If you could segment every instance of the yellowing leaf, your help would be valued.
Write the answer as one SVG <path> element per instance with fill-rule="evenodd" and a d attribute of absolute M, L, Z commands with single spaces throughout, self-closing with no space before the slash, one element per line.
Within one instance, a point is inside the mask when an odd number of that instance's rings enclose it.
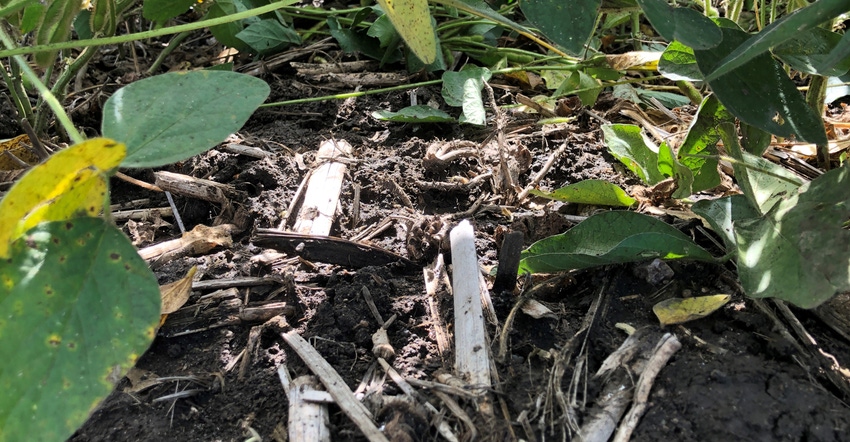
<path fill-rule="evenodd" d="M 731 295 L 721 294 L 716 295 L 688 298 L 671 298 L 656 304 L 653 308 L 653 312 L 655 313 L 662 325 L 669 325 L 682 323 L 702 318 L 707 316 L 724 305 L 731 299 Z"/>
<path fill-rule="evenodd" d="M 436 59 L 437 51 L 435 32 L 432 23 L 427 0 L 378 0 L 379 4 L 386 14 L 397 31 L 417 57 L 426 65 L 433 63 Z"/>
<path fill-rule="evenodd" d="M 187 275 L 179 280 L 160 286 L 160 291 L 162 303 L 162 308 L 161 312 L 162 316 L 172 313 L 182 307 L 186 302 L 191 294 L 192 282 L 197 270 L 197 266 L 193 266 L 187 273 Z"/>
<path fill-rule="evenodd" d="M 35 167 L 23 176 L 10 190 L 0 203 L 0 257 L 6 257 L 10 243 L 20 236 L 28 229 L 44 221 L 56 221 L 81 216 L 96 216 L 103 204 L 107 185 L 105 172 L 118 166 L 126 155 L 126 145 L 105 138 L 95 138 L 59 151 L 43 163 Z"/>

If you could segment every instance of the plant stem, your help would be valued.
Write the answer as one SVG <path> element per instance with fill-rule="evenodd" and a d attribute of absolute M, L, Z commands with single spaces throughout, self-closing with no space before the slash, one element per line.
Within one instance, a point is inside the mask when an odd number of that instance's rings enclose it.
<path fill-rule="evenodd" d="M 806 101 L 809 106 L 814 112 L 823 127 L 823 122 L 822 117 L 825 105 L 825 98 L 827 86 L 827 78 L 819 75 L 812 75 L 806 97 Z M 829 149 L 828 144 L 819 144 L 817 147 L 817 158 L 819 167 L 825 170 L 830 170 Z"/>
<path fill-rule="evenodd" d="M 191 34 L 187 31 L 178 34 L 172 39 L 159 55 L 146 72 L 149 76 L 158 71 L 167 56 L 171 54 L 179 45 L 182 41 L 186 39 Z"/>
<path fill-rule="evenodd" d="M 0 68 L 0 72 L 7 87 L 11 98 L 14 102 L 19 114 L 19 118 L 23 120 L 31 120 L 33 110 L 27 94 L 23 87 L 21 78 L 15 63 L 10 63 L 10 72 L 6 70 L 4 65 Z"/>
<path fill-rule="evenodd" d="M 96 48 L 89 47 L 84 49 L 71 64 L 70 63 L 57 79 L 52 88 L 51 92 L 58 102 L 62 102 L 64 99 L 67 85 L 76 75 L 91 59 L 97 52 Z M 43 102 L 42 105 L 36 108 L 35 112 L 36 118 L 34 129 L 37 134 L 41 134 L 45 128 L 47 120 L 47 115 L 44 111 Z"/>
<path fill-rule="evenodd" d="M 61 104 L 42 81 L 38 77 L 38 76 L 29 66 L 26 60 L 20 55 L 11 56 L 19 66 L 23 74 L 36 88 L 39 92 L 42 98 L 54 113 L 57 119 L 73 142 L 78 143 L 82 142 L 83 138 L 74 126 Z M 2 27 L 0 27 L 0 39 L 6 48 L 13 48 L 15 44 Z"/>
<path fill-rule="evenodd" d="M 282 106 L 332 100 L 337 99 L 345 99 L 396 91 L 411 89 L 424 86 L 440 84 L 443 80 L 431 80 L 422 82 L 364 91 L 347 93 L 317 97 L 299 99 L 277 102 L 261 104 L 259 108 Z"/>
<path fill-rule="evenodd" d="M 21 47 L 7 46 L 7 50 L 0 51 L 0 57 L 5 57 L 51 51 L 117 44 L 169 35 L 211 27 L 252 17 L 267 13 L 294 3 L 298 0 L 282 0 L 271 4 L 250 10 L 213 19 L 203 20 L 192 23 L 148 31 L 112 37 L 70 41 L 66 42 L 28 47 Z"/>

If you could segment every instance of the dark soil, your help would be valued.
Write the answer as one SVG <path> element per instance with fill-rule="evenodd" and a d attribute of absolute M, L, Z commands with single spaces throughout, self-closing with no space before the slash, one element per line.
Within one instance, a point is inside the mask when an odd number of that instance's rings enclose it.
<path fill-rule="evenodd" d="M 390 397 L 403 394 L 376 364 L 370 336 L 380 327 L 361 294 L 366 287 L 383 319 L 398 315 L 388 331 L 396 355 L 391 365 L 404 377 L 432 381 L 435 373 L 454 371 L 451 347 L 441 352 L 435 336 L 436 323 L 452 329 L 452 298 L 443 284 L 433 300 L 426 292 L 422 271 L 391 265 L 356 269 L 284 258 L 270 263 L 253 259 L 265 251 L 250 242 L 256 228 L 278 228 L 308 169 L 319 163 L 314 153 L 323 139 L 347 140 L 354 148 L 332 234 L 346 239 L 392 216 L 390 227 L 370 240 L 371 244 L 408 257 L 424 268 L 447 249 L 439 237 L 440 228 L 469 218 L 475 226 L 480 264 L 488 269 L 496 264 L 501 239 L 508 231 L 523 231 L 526 244 L 572 227 L 574 217 L 603 209 L 528 199 L 515 204 L 488 178 L 473 186 L 455 185 L 500 168 L 493 127 L 381 123 L 370 116 L 377 109 L 399 110 L 411 101 L 407 92 L 260 110 L 240 132 L 241 143 L 271 152 L 270 158 L 256 159 L 215 149 L 169 169 L 235 186 L 248 196 L 236 204 L 247 210 L 249 221 L 231 247 L 170 262 L 155 269 L 162 284 L 178 279 L 197 264 L 201 280 L 223 280 L 243 276 L 278 276 L 275 284 L 238 289 L 237 297 L 201 302 L 209 292 L 196 291 L 184 308 L 197 312 L 222 306 L 229 299 L 256 305 L 274 301 L 295 307 L 285 321 L 307 339 L 363 399 L 381 427 L 394 419 Z M 580 424 L 599 400 L 605 379 L 592 377 L 604 359 L 627 338 L 617 324 L 660 331 L 651 306 L 667 297 L 722 293 L 734 295 L 730 304 L 706 318 L 663 330 L 676 334 L 684 346 L 661 371 L 650 393 L 648 409 L 633 434 L 634 440 L 775 440 L 816 441 L 850 440 L 850 415 L 844 391 L 826 376 L 834 368 L 820 364 L 771 320 L 772 304 L 763 309 L 739 293 L 733 267 L 671 261 L 673 274 L 654 284 L 645 279 L 646 263 L 585 270 L 556 280 L 533 295 L 553 313 L 538 320 L 519 312 L 508 333 L 508 357 L 495 365 L 499 381 L 492 392 L 496 400 L 495 415 L 480 414 L 472 402 L 456 398 L 475 422 L 480 440 L 577 440 L 571 421 Z M 168 319 L 129 379 L 123 380 L 71 441 L 227 441 L 287 439 L 287 398 L 277 370 L 284 363 L 293 378 L 311 373 L 273 327 L 243 321 L 184 335 Z M 568 146 L 539 186 L 548 190 L 589 178 L 606 179 L 626 187 L 638 184 L 604 149 L 597 120 L 578 112 L 573 123 L 538 127 L 535 114 L 506 113 L 506 145 L 518 189 L 522 189 L 560 145 Z M 850 360 L 850 345 L 806 312 L 796 312 L 817 342 L 843 368 Z M 328 93 L 307 84 L 285 68 L 266 76 L 273 90 L 270 102 Z M 188 230 L 199 224 L 212 225 L 222 207 L 176 195 L 176 202 Z M 408 439 L 393 432 L 393 440 L 441 440 L 435 424 L 414 409 L 404 411 Z M 474 143 L 478 153 L 437 165 L 428 159 L 429 150 L 459 139 Z M 332 440 L 363 440 L 361 433 L 335 405 L 329 406 Z M 114 203 L 151 197 L 150 207 L 167 205 L 161 195 L 115 181 Z M 468 429 L 429 389 L 419 390 L 463 441 L 472 436 Z M 517 301 L 518 293 L 491 293 L 500 327 Z M 138 237 L 140 247 L 180 236 L 176 228 L 143 221 L 157 232 L 153 240 Z M 495 98 L 500 105 L 513 104 L 516 88 L 495 77 Z M 664 218 L 709 247 L 714 247 L 692 222 Z M 614 101 L 603 96 L 594 113 L 618 121 Z M 579 333 L 593 304 L 600 305 L 588 331 Z M 417 90 L 420 103 L 439 95 L 439 88 Z M 569 389 L 579 360 L 584 364 L 577 388 Z M 488 327 L 496 354 L 499 330 L 491 322 Z M 138 178 L 153 181 L 150 171 L 134 173 Z M 359 213 L 353 206 L 359 187 Z M 441 317 L 432 316 L 432 303 Z"/>

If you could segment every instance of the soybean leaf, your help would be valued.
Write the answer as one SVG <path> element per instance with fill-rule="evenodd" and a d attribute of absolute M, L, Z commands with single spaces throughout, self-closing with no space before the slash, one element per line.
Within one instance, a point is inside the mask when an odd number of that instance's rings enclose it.
<path fill-rule="evenodd" d="M 463 113 L 459 119 L 460 123 L 467 123 L 479 125 L 484 125 L 486 116 L 481 93 L 484 83 L 492 77 L 489 69 L 467 64 L 458 72 L 447 71 L 443 75 L 442 95 L 448 105 L 463 108 Z"/>
<path fill-rule="evenodd" d="M 104 204 L 107 190 L 108 172 L 119 165 L 125 156 L 126 150 L 124 145 L 104 138 L 94 138 L 62 150 L 49 157 L 47 161 L 36 166 L 24 175 L 10 190 L 0 203 L 0 258 L 7 256 L 9 244 L 30 228 L 42 222 L 63 220 L 83 216 L 97 216 Z"/>
<path fill-rule="evenodd" d="M 576 56 L 581 55 L 585 50 L 584 45 L 592 35 L 602 0 L 572 0 L 568 3 L 557 0 L 522 0 L 520 4 L 521 9 L 526 18 L 548 38 L 565 49 L 569 53 Z"/>
<path fill-rule="evenodd" d="M 602 180 L 583 180 L 583 181 L 565 186 L 551 192 L 545 192 L 538 190 L 532 190 L 530 193 L 534 195 L 560 201 L 583 204 L 613 206 L 628 207 L 634 204 L 636 200 L 627 195 L 621 188 L 612 183 Z"/>
<path fill-rule="evenodd" d="M 82 3 L 78 0 L 55 0 L 48 2 L 35 33 L 34 45 L 43 45 L 64 42 L 69 39 L 72 28 L 73 21 L 77 14 L 81 9 Z M 34 59 L 39 66 L 43 68 L 53 64 L 56 59 L 57 51 L 47 51 L 34 54 Z"/>
<path fill-rule="evenodd" d="M 645 183 L 651 185 L 656 184 L 666 178 L 658 169 L 658 148 L 650 141 L 646 137 L 638 126 L 621 124 L 602 125 L 604 138 L 610 152 Z"/>
<path fill-rule="evenodd" d="M 735 45 L 730 47 L 725 31 L 723 38 L 723 46 L 732 50 L 725 53 L 723 58 L 712 64 L 711 69 L 704 69 L 701 65 L 701 70 L 706 76 L 706 81 L 711 81 L 739 69 L 758 57 L 765 55 L 768 49 L 792 38 L 802 32 L 815 27 L 821 23 L 847 11 L 850 7 L 848 0 L 819 0 L 811 4 L 773 22 L 756 35 L 749 38 L 736 38 Z"/>
<path fill-rule="evenodd" d="M 825 100 L 826 103 L 831 103 L 845 96 L 850 96 L 850 78 L 850 74 L 847 74 L 840 77 L 830 77 L 827 81 L 827 88 Z"/>
<path fill-rule="evenodd" d="M 801 140 L 817 144 L 826 144 L 827 140 L 823 126 L 819 118 L 806 103 L 803 97 L 797 90 L 796 86 L 788 77 L 780 64 L 766 53 L 754 57 L 727 74 L 708 81 L 712 90 L 729 111 L 741 120 L 749 124 L 781 137 L 795 136 Z M 713 71 L 721 60 L 747 39 L 747 34 L 736 28 L 722 27 L 723 39 L 722 44 L 707 50 L 694 50 L 699 68 L 703 73 Z"/>
<path fill-rule="evenodd" d="M 784 167 L 761 157 L 743 151 L 739 143 L 733 123 L 721 123 L 720 128 L 721 137 L 730 156 L 735 160 L 732 165 L 737 182 L 752 205 L 762 213 L 766 213 L 781 199 L 794 192 L 802 184 L 802 180 Z"/>
<path fill-rule="evenodd" d="M 253 17 L 240 21 L 231 22 L 211 27 L 210 31 L 217 40 L 226 46 L 231 47 L 243 52 L 250 52 L 251 48 L 240 39 L 235 36 L 244 29 L 245 25 L 259 21 L 259 17 Z M 211 19 L 225 16 L 240 12 L 246 11 L 251 8 L 251 4 L 246 0 L 216 0 L 209 8 L 206 18 Z"/>
<path fill-rule="evenodd" d="M 670 7 L 665 0 L 636 0 L 655 29 L 668 41 L 676 40 L 694 49 L 707 49 L 715 46 L 721 42 L 722 38 L 717 26 L 706 16 L 693 9 Z"/>
<path fill-rule="evenodd" d="M 737 221 L 734 226 L 737 249 L 739 278 L 746 294 L 752 297 L 775 297 L 792 303 L 803 308 L 814 308 L 838 293 L 850 290 L 850 231 L 844 227 L 850 215 L 850 193 L 846 192 L 850 184 L 850 166 L 846 162 L 843 167 L 833 170 L 802 186 L 799 191 L 778 203 L 764 218 Z"/>
<path fill-rule="evenodd" d="M 407 45 L 423 64 L 431 64 L 436 60 L 437 54 L 436 32 L 431 20 L 430 12 L 427 0 L 377 0 L 379 4 Z"/>
<path fill-rule="evenodd" d="M 676 158 L 672 148 L 666 142 L 662 142 L 661 146 L 659 146 L 658 160 L 657 165 L 659 171 L 665 176 L 674 178 L 676 187 L 674 192 L 670 197 L 677 198 L 686 198 L 692 194 L 693 183 L 694 179 L 693 172 Z"/>
<path fill-rule="evenodd" d="M 831 52 L 837 47 L 842 38 L 840 35 L 822 28 L 817 27 L 801 33 L 775 47 L 772 52 L 776 56 L 794 69 L 809 74 L 825 76 L 839 76 L 845 74 L 850 68 L 850 58 L 841 59 L 833 65 L 828 64 Z"/>
<path fill-rule="evenodd" d="M 396 49 L 386 51 L 382 49 L 378 38 L 370 37 L 365 31 L 357 31 L 350 29 L 345 29 L 341 27 L 336 17 L 331 16 L 327 20 L 328 27 L 331 34 L 337 41 L 343 51 L 347 53 L 359 52 L 371 58 L 378 60 L 383 60 L 391 51 L 393 57 L 390 61 L 398 61 L 401 57 L 401 52 Z"/>
<path fill-rule="evenodd" d="M 196 4 L 196 0 L 144 0 L 142 11 L 144 18 L 152 21 L 163 22 L 176 17 L 188 11 L 190 7 Z"/>
<path fill-rule="evenodd" d="M 707 221 L 715 232 L 724 240 L 727 250 L 735 250 L 735 245 L 734 224 L 741 220 L 756 218 L 762 214 L 752 206 L 746 196 L 739 194 L 714 199 L 700 200 L 692 205 L 692 211 Z"/>
<path fill-rule="evenodd" d="M 709 315 L 726 304 L 732 297 L 727 294 L 719 294 L 717 295 L 702 296 L 687 298 L 669 298 L 654 305 L 653 310 L 662 326 L 684 323 L 703 318 Z"/>
<path fill-rule="evenodd" d="M 185 73 L 169 73 L 138 81 L 120 89 L 107 100 L 103 112 L 102 132 L 105 136 L 123 140 L 127 146 L 127 156 L 121 166 L 140 168 L 161 166 L 185 159 L 211 148 L 242 127 L 247 120 L 269 94 L 269 87 L 264 81 L 247 75 L 221 71 L 193 71 Z"/>
<path fill-rule="evenodd" d="M 718 152 L 716 146 L 721 137 L 718 127 L 720 123 L 734 121 L 734 118 L 714 96 L 709 96 L 703 100 L 682 144 L 677 155 L 679 160 L 683 164 L 689 168 L 693 175 L 693 182 L 692 187 L 687 195 L 675 195 L 675 197 L 685 197 L 693 193 L 712 188 L 720 184 L 720 177 L 717 169 L 718 163 Z"/>
<path fill-rule="evenodd" d="M 277 53 L 292 45 L 301 44 L 301 39 L 297 32 L 292 29 L 285 26 L 275 19 L 263 19 L 258 22 L 251 24 L 236 34 L 235 37 L 241 40 L 251 48 L 253 52 L 260 55 Z"/>
<path fill-rule="evenodd" d="M 0 268 L 0 311 L 4 311 L 0 326 L 0 390 L 0 426 L 4 440 L 65 440 L 74 432 L 148 347 L 154 338 L 160 311 L 160 297 L 156 279 L 131 243 L 112 223 L 99 218 L 79 218 L 40 224 L 12 245 L 10 257 Z"/>
<path fill-rule="evenodd" d="M 611 264 L 640 261 L 654 258 L 669 259 L 680 259 L 684 258 L 708 261 L 713 261 L 711 255 L 705 250 L 695 244 L 684 234 L 670 225 L 649 216 L 627 211 L 611 211 L 593 215 L 563 234 L 552 236 L 536 242 L 521 253 L 520 273 L 548 273 Z"/>
<path fill-rule="evenodd" d="M 455 122 L 456 120 L 448 114 L 438 109 L 425 105 L 418 105 L 416 106 L 411 106 L 401 109 L 397 112 L 382 110 L 373 112 L 372 116 L 378 120 L 407 123 L 436 123 Z"/>
<path fill-rule="evenodd" d="M 840 41 L 831 52 L 828 59 L 823 64 L 828 68 L 836 65 L 850 56 L 850 33 L 845 32 Z"/>
<path fill-rule="evenodd" d="M 701 81 L 703 77 L 697 65 L 693 49 L 677 41 L 673 41 L 668 46 L 663 53 L 658 64 L 658 68 L 663 76 L 671 80 Z"/>

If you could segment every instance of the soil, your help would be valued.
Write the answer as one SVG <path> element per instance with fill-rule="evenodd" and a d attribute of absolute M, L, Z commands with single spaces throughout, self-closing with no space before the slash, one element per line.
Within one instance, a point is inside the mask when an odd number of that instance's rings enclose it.
<path fill-rule="evenodd" d="M 380 326 L 363 297 L 366 289 L 383 320 L 397 316 L 387 330 L 395 355 L 390 364 L 405 378 L 433 381 L 435 374 L 454 372 L 453 347 L 441 348 L 436 330 L 442 325 L 451 338 L 453 309 L 449 288 L 442 283 L 433 297 L 427 293 L 422 270 L 442 252 L 450 269 L 451 257 L 442 235 L 463 218 L 473 222 L 480 265 L 488 270 L 497 264 L 502 239 L 508 231 L 523 231 L 525 245 L 570 228 L 577 217 L 605 209 L 528 198 L 518 203 L 494 179 L 474 180 L 486 172 L 500 178 L 498 139 L 493 121 L 484 128 L 454 124 L 420 125 L 378 122 L 370 114 L 379 109 L 397 110 L 411 103 L 408 92 L 391 93 L 259 110 L 237 136 L 240 144 L 261 148 L 271 154 L 261 160 L 217 148 L 167 169 L 231 185 L 245 192 L 244 200 L 233 202 L 248 214 L 231 246 L 165 263 L 155 269 L 161 284 L 174 281 L 198 265 L 196 280 L 227 280 L 239 277 L 274 276 L 272 284 L 236 288 L 237 293 L 210 299 L 211 290 L 193 292 L 183 311 L 223 309 L 228 302 L 252 307 L 280 301 L 287 304 L 286 325 L 306 338 L 363 401 L 391 440 L 439 440 L 436 423 L 443 420 L 464 441 L 474 437 L 469 427 L 430 389 L 417 390 L 439 412 L 437 419 L 424 414 L 422 405 L 399 405 L 400 390 L 376 363 L 371 336 Z M 806 311 L 794 311 L 823 352 L 834 357 L 835 367 L 822 363 L 775 321 L 776 305 L 744 298 L 735 281 L 734 266 L 668 261 L 669 272 L 653 280 L 651 262 L 576 271 L 566 276 L 519 281 L 526 291 L 540 283 L 531 297 L 550 309 L 549 314 L 536 319 L 519 311 L 508 330 L 506 358 L 494 364 L 493 413 L 458 395 L 453 398 L 473 418 L 478 440 L 578 440 L 577 429 L 603 402 L 607 377 L 594 377 L 604 360 L 628 338 L 620 323 L 657 336 L 666 331 L 677 336 L 683 346 L 661 370 L 649 394 L 648 406 L 631 437 L 635 440 L 760 440 L 823 441 L 850 440 L 850 412 L 846 390 L 828 377 L 850 361 L 850 344 Z M 281 337 L 281 323 L 232 321 L 222 326 L 180 328 L 169 316 L 149 350 L 70 441 L 201 441 L 286 440 L 289 402 L 278 372 L 283 365 L 293 379 L 311 372 Z M 387 219 L 390 225 L 367 242 L 415 261 L 414 270 L 393 264 L 356 268 L 284 257 L 262 260 L 270 251 L 251 243 L 257 228 L 278 228 L 308 171 L 322 161 L 314 154 L 322 140 L 347 140 L 353 147 L 331 235 L 347 239 Z M 516 189 L 523 189 L 559 147 L 566 146 L 538 187 L 549 190 L 590 178 L 609 180 L 626 188 L 639 184 L 603 147 L 598 119 L 576 110 L 570 123 L 539 126 L 536 115 L 503 109 L 505 144 Z M 652 312 L 652 305 L 668 297 L 718 293 L 732 294 L 732 301 L 709 317 L 662 329 Z M 285 66 L 266 75 L 275 101 L 325 95 L 322 85 L 309 85 Z M 236 221 L 219 205 L 174 195 L 187 231 L 199 224 Z M 180 236 L 175 221 L 145 220 L 124 227 L 140 248 Z M 487 322 L 496 355 L 502 327 L 522 292 L 490 292 L 498 324 Z M 331 441 L 364 440 L 361 431 L 332 403 L 329 407 Z M 168 205 L 163 195 L 114 180 L 114 203 L 150 198 L 149 208 Z M 438 148 L 463 141 L 475 147 L 475 154 L 440 163 L 429 156 Z M 493 79 L 495 102 L 510 106 L 519 88 L 504 78 Z M 720 255 L 698 224 L 665 216 L 668 221 Z M 620 120 L 615 99 L 604 94 L 592 113 L 614 121 Z M 416 90 L 420 104 L 440 95 L 439 87 Z M 152 183 L 152 171 L 136 171 L 133 176 Z M 628 373 L 627 390 L 638 380 Z"/>

